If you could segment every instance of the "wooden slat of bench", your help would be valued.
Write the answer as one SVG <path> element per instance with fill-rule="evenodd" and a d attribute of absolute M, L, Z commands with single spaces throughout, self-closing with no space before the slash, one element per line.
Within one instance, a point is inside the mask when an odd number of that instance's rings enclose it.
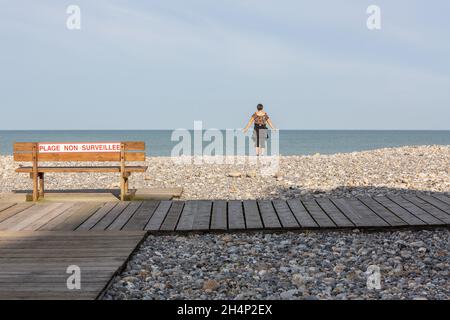
<path fill-rule="evenodd" d="M 444 224 L 444 223 L 430 214 L 424 210 L 414 205 L 414 204 L 399 196 L 388 196 L 389 199 L 405 209 L 426 223 L 430 225 L 440 225 Z"/>
<path fill-rule="evenodd" d="M 317 203 L 313 200 L 303 200 L 302 202 L 305 207 L 320 227 L 329 228 L 336 227 L 335 223 L 333 222 Z"/>
<path fill-rule="evenodd" d="M 316 228 L 320 227 L 318 225 L 310 215 L 302 203 L 299 199 L 289 199 L 291 200 L 287 200 L 287 203 L 301 227 L 306 228 Z"/>
<path fill-rule="evenodd" d="M 146 210 L 146 222 L 143 227 L 144 230 L 157 231 L 160 229 L 172 205 L 172 201 L 164 200 L 159 203 L 155 201 L 148 202 L 147 205 L 150 206 L 148 210 Z"/>
<path fill-rule="evenodd" d="M 184 207 L 184 202 L 180 201 L 174 201 L 171 206 L 168 213 L 161 226 L 159 230 L 164 231 L 174 231 L 177 225 L 179 219 Z"/>
<path fill-rule="evenodd" d="M 126 151 L 140 151 L 145 150 L 146 146 L 145 147 L 145 142 L 141 141 L 128 141 L 124 142 L 120 142 L 123 143 Z M 38 142 L 18 142 L 14 143 L 13 148 L 14 152 L 19 152 L 32 151 L 34 145 Z M 93 143 L 91 142 L 51 142 L 56 144 L 63 143 Z M 97 143 L 112 143 L 110 142 L 94 142 Z"/>
<path fill-rule="evenodd" d="M 95 166 L 85 167 L 81 166 L 71 167 L 66 167 L 60 166 L 62 167 L 38 167 L 38 172 L 43 173 L 67 173 L 71 172 L 76 173 L 104 172 L 120 172 L 120 166 Z M 148 167 L 146 166 L 125 166 L 125 172 L 137 172 L 137 173 L 146 171 Z M 34 169 L 31 167 L 21 167 L 16 169 L 16 172 L 21 173 L 31 173 Z"/>
<path fill-rule="evenodd" d="M 105 229 L 108 230 L 121 230 L 123 227 L 131 218 L 137 211 L 141 206 L 143 202 L 135 201 L 137 202 L 131 202 L 123 212 L 114 220 L 112 224 L 111 224 Z"/>
<path fill-rule="evenodd" d="M 97 152 L 93 153 L 44 153 L 38 154 L 38 162 L 89 162 L 93 161 L 104 162 L 120 162 L 120 153 L 106 152 L 101 153 Z M 143 152 L 125 152 L 125 161 L 130 162 L 137 161 L 135 162 L 146 161 L 146 154 Z M 13 157 L 15 161 L 22 162 L 32 162 L 33 158 L 32 153 L 14 153 Z"/>
<path fill-rule="evenodd" d="M 256 201 L 252 200 L 245 200 L 243 201 L 245 220 L 247 229 L 262 229 L 263 227 L 262 221 L 260 215 L 258 205 Z"/>
<path fill-rule="evenodd" d="M 213 202 L 213 206 L 211 220 L 211 230 L 227 230 L 227 202 L 222 200 L 218 200 Z"/>
<path fill-rule="evenodd" d="M 328 198 L 317 198 L 316 201 L 319 205 L 328 215 L 338 227 L 352 227 L 356 226 L 337 208 Z"/>
<path fill-rule="evenodd" d="M 15 205 L 8 208 L 7 209 L 0 212 L 0 223 L 21 212 L 29 208 L 35 204 L 32 203 L 22 203 Z"/>
<path fill-rule="evenodd" d="M 209 231 L 210 225 L 211 215 L 212 205 L 212 201 L 203 200 L 198 202 L 198 208 L 195 214 L 194 219 L 192 230 L 197 231 Z"/>
<path fill-rule="evenodd" d="M 282 200 L 273 200 L 273 205 L 280 220 L 283 228 L 289 229 L 293 228 L 299 228 L 299 225 L 289 207 L 286 201 Z"/>
<path fill-rule="evenodd" d="M 238 200 L 233 200 L 228 202 L 228 229 L 231 230 L 245 230 L 246 228 L 243 211 L 242 202 Z"/>
<path fill-rule="evenodd" d="M 366 196 L 367 197 L 363 197 L 359 198 L 359 200 L 375 212 L 387 222 L 392 226 L 406 226 L 409 224 L 408 223 L 404 221 L 396 215 L 374 200 L 370 197 Z"/>
<path fill-rule="evenodd" d="M 443 222 L 447 224 L 450 224 L 450 215 L 445 212 L 422 199 L 415 196 L 403 196 L 406 200 L 412 203 L 416 206 L 420 208 L 436 218 Z"/>
<path fill-rule="evenodd" d="M 271 201 L 267 200 L 260 200 L 262 201 L 258 201 L 258 204 L 261 215 L 262 220 L 265 228 L 270 229 L 277 229 L 281 228 L 281 225 L 277 215 Z"/>
<path fill-rule="evenodd" d="M 114 221 L 127 207 L 130 203 L 128 202 L 121 202 L 116 206 L 103 217 L 95 226 L 90 229 L 92 230 L 106 230 Z"/>
<path fill-rule="evenodd" d="M 100 208 L 92 215 L 77 228 L 76 231 L 85 231 L 89 230 L 95 225 L 108 213 L 119 203 L 112 202 L 108 202 Z"/>

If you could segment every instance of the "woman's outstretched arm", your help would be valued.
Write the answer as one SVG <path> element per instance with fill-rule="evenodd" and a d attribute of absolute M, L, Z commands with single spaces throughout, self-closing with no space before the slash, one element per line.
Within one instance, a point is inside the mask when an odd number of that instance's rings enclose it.
<path fill-rule="evenodd" d="M 267 119 L 267 122 L 269 125 L 273 130 L 277 130 L 270 119 L 271 118 Z"/>
<path fill-rule="evenodd" d="M 244 129 L 243 130 L 244 133 L 246 133 L 252 124 L 254 120 L 254 119 L 255 118 L 251 117 L 248 123 Z"/>

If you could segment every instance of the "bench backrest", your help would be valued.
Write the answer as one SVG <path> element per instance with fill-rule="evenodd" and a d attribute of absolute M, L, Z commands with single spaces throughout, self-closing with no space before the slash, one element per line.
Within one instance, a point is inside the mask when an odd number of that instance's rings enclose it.
<path fill-rule="evenodd" d="M 137 161 L 145 161 L 146 157 L 145 148 L 145 143 L 140 141 L 131 141 L 129 142 L 39 142 L 18 142 L 14 144 L 14 160 L 20 162 L 36 162 L 40 161 L 47 162 L 97 162 L 114 162 Z"/>

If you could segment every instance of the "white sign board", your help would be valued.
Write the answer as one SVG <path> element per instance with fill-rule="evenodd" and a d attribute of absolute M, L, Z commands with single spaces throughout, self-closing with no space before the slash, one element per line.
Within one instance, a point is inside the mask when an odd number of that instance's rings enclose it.
<path fill-rule="evenodd" d="M 94 143 L 39 143 L 38 148 L 38 153 L 77 153 L 110 152 L 116 152 L 116 153 L 121 151 L 121 143 L 113 143 L 109 142 L 103 143 L 102 142 L 98 143 L 92 142 Z"/>

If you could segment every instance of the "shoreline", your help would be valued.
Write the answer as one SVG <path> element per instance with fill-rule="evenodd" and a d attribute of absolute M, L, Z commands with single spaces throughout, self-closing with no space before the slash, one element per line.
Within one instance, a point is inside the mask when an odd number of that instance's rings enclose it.
<path fill-rule="evenodd" d="M 184 191 L 181 200 L 200 199 L 244 200 L 249 199 L 287 199 L 299 197 L 312 197 L 331 196 L 336 197 L 366 195 L 374 196 L 389 194 L 411 194 L 417 191 L 435 193 L 450 193 L 450 146 L 415 146 L 395 148 L 386 148 L 360 152 L 340 153 L 329 155 L 279 156 L 279 166 L 267 174 L 263 172 L 264 166 L 255 165 L 248 157 L 231 157 L 236 161 L 232 164 L 208 163 L 218 157 L 206 157 L 201 164 L 189 163 L 174 163 L 170 157 L 147 157 L 146 164 L 150 167 L 145 174 L 133 174 L 130 179 L 130 188 L 175 187 L 183 187 Z M 48 190 L 93 189 L 117 189 L 119 181 L 117 174 L 76 174 L 48 174 L 46 181 Z M 32 185 L 28 175 L 13 172 L 20 164 L 14 162 L 12 156 L 0 156 L 0 193 L 7 193 L 16 190 L 29 190 Z M 187 157 L 186 159 L 192 162 L 195 158 Z M 80 165 L 80 163 L 72 163 L 69 165 Z"/>

